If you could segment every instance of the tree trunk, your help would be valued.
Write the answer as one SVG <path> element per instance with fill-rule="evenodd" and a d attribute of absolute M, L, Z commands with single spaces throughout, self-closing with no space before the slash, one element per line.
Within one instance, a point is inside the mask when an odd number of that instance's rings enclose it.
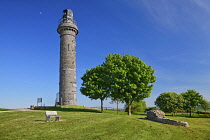
<path fill-rule="evenodd" d="M 206 116 L 206 110 L 204 110 L 205 112 L 205 118 Z"/>
<path fill-rule="evenodd" d="M 190 118 L 192 115 L 192 109 L 190 107 Z"/>
<path fill-rule="evenodd" d="M 174 117 L 174 112 L 171 112 L 173 117 Z"/>
<path fill-rule="evenodd" d="M 128 105 L 128 115 L 131 116 L 131 105 Z"/>
<path fill-rule="evenodd" d="M 117 102 L 117 115 L 118 113 L 118 100 Z"/>
<path fill-rule="evenodd" d="M 101 100 L 101 113 L 103 113 L 103 100 Z"/>

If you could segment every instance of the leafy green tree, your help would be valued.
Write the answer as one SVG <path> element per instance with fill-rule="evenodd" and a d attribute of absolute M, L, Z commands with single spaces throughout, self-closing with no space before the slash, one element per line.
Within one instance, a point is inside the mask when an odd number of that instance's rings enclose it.
<path fill-rule="evenodd" d="M 81 79 L 83 80 L 82 87 L 80 89 L 81 93 L 86 96 L 93 100 L 93 99 L 95 100 L 100 99 L 101 101 L 101 112 L 103 112 L 103 101 L 107 98 L 109 97 L 109 92 L 110 94 L 109 87 L 107 80 L 108 82 L 109 74 L 108 76 L 106 68 L 99 65 L 94 68 L 90 69 L 92 70 L 87 70 L 86 72 Z"/>
<path fill-rule="evenodd" d="M 204 98 L 201 102 L 201 106 L 204 110 L 205 111 L 205 115 L 206 117 L 206 112 L 209 106 L 209 102 L 205 99 Z"/>
<path fill-rule="evenodd" d="M 179 108 L 181 108 L 183 100 L 182 96 L 178 94 L 175 92 L 163 92 L 165 93 L 161 93 L 157 98 L 155 102 L 155 106 L 156 105 L 162 110 L 165 112 L 169 112 L 172 113 L 173 117 L 174 115 Z"/>
<path fill-rule="evenodd" d="M 133 102 L 131 106 L 131 111 L 132 113 L 139 112 L 144 112 L 146 109 L 146 102 L 144 101 L 141 101 L 137 102 Z M 128 108 L 127 105 L 125 110 L 128 111 Z"/>
<path fill-rule="evenodd" d="M 197 107 L 200 103 L 201 104 L 203 100 L 203 96 L 201 95 L 200 94 L 200 93 L 194 90 L 189 90 L 186 92 L 180 94 L 183 96 L 184 101 L 183 106 L 183 108 L 185 111 L 189 111 L 190 113 L 190 117 L 192 116 L 192 112 L 196 106 Z"/>
<path fill-rule="evenodd" d="M 119 110 L 118 107 L 119 103 L 123 103 L 124 102 L 119 99 L 113 99 L 113 97 L 110 103 L 111 104 L 112 104 L 116 103 L 117 107 L 117 115 Z"/>
<path fill-rule="evenodd" d="M 120 54 L 111 54 L 106 57 L 106 61 L 101 65 L 105 67 L 109 70 L 110 77 L 109 81 L 110 85 L 110 89 L 112 98 L 119 99 L 125 102 L 128 107 L 128 115 L 131 115 L 131 106 L 134 101 L 136 101 L 137 102 L 149 97 L 152 90 L 153 84 L 156 80 L 156 78 L 154 75 L 154 71 L 151 66 L 147 66 L 143 61 L 141 61 L 139 57 L 129 56 L 131 55 L 125 55 L 121 56 Z"/>

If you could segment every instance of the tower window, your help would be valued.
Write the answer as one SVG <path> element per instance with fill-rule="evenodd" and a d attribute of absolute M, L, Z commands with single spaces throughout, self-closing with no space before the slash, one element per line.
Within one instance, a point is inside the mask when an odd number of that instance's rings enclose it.
<path fill-rule="evenodd" d="M 68 43 L 68 51 L 70 51 L 70 45 Z"/>

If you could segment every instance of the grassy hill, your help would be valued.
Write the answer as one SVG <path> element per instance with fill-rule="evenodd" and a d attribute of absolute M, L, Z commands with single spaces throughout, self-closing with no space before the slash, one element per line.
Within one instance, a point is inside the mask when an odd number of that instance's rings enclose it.
<path fill-rule="evenodd" d="M 8 111 L 10 109 L 0 108 L 0 111 Z"/>
<path fill-rule="evenodd" d="M 122 112 L 118 115 L 113 111 L 105 110 L 105 113 L 99 113 L 98 110 L 74 108 L 61 108 L 57 109 L 58 113 L 61 117 L 62 121 L 56 122 L 44 122 L 45 118 L 45 110 L 25 111 L 10 112 L 0 113 L 0 140 L 9 139 L 59 139 L 63 140 L 66 139 L 75 140 L 79 139 L 84 140 L 95 140 L 93 139 L 114 140 L 156 140 L 192 140 L 197 139 L 204 140 L 210 140 L 210 117 L 205 118 L 201 115 L 197 117 L 192 118 L 180 116 L 173 117 L 167 116 L 167 117 L 175 120 L 186 121 L 191 127 L 186 127 L 169 125 L 150 121 L 143 119 L 146 117 L 145 113 L 132 115 L 133 116 L 127 116 L 126 113 Z"/>

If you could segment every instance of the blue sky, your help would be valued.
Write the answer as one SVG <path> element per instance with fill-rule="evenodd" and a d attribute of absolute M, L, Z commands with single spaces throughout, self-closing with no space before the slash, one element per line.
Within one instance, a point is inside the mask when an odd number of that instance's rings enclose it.
<path fill-rule="evenodd" d="M 79 90 L 82 82 L 80 78 L 84 74 L 86 70 L 103 63 L 107 55 L 111 53 L 129 54 L 135 56 L 140 57 L 147 65 L 151 65 L 155 71 L 157 79 L 155 86 L 150 98 L 146 99 L 147 106 L 154 106 L 154 102 L 158 95 L 162 93 L 171 91 L 179 93 L 187 91 L 189 89 L 193 89 L 199 92 L 209 101 L 210 101 L 210 32 L 210 2 L 206 0 L 155 0 L 88 0 L 35 0 L 17 0 L 1 0 L 0 7 L 1 22 L 0 43 L 0 108 L 17 108 L 30 107 L 30 105 L 36 105 L 37 98 L 43 97 L 43 104 L 48 105 L 54 105 L 59 81 L 59 35 L 56 31 L 58 25 L 58 21 L 62 16 L 63 9 L 71 9 L 74 13 L 74 18 L 77 22 L 79 33 L 77 37 L 77 101 L 78 105 L 82 105 L 94 107 L 100 106 L 100 101 L 93 101 L 81 94 Z M 109 104 L 109 101 L 105 101 L 105 106 L 109 107 L 114 105 Z"/>

